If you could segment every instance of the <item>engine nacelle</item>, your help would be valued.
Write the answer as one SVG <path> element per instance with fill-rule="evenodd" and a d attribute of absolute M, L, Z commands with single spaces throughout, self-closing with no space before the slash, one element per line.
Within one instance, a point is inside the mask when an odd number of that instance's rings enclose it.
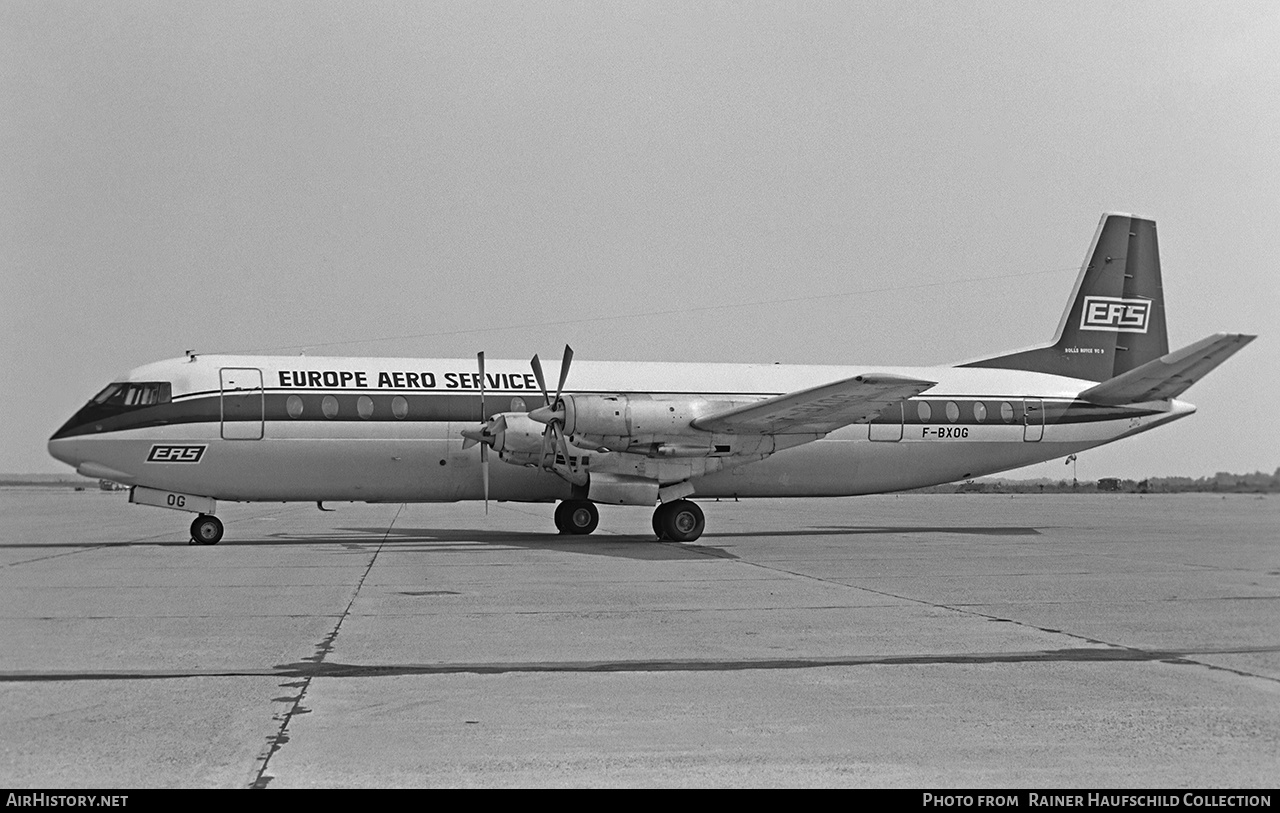
<path fill-rule="evenodd" d="M 496 424 L 493 440 L 493 448 L 502 460 L 519 465 L 524 464 L 537 464 L 541 460 L 546 426 L 529 418 L 527 414 L 511 412 L 494 416 Z"/>
<path fill-rule="evenodd" d="M 562 400 L 565 417 L 564 431 L 569 435 L 593 444 L 618 451 L 668 441 L 673 436 L 706 436 L 691 426 L 693 420 L 711 410 L 712 404 L 704 399 L 658 400 L 644 396 L 612 395 L 565 395 Z"/>

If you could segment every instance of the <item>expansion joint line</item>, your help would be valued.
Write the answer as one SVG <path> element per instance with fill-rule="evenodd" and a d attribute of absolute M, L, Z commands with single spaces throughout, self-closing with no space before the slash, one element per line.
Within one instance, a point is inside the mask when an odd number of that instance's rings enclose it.
<path fill-rule="evenodd" d="M 272 778 L 267 772 L 270 761 L 283 744 L 288 743 L 288 728 L 294 716 L 307 711 L 302 704 L 315 674 L 302 677 L 300 684 L 286 684 L 300 690 L 281 720 L 281 725 L 276 733 L 268 738 L 269 746 L 265 753 L 249 787 L 259 789 L 267 787 Z M 359 594 L 405 505 L 402 502 L 357 583 L 347 606 L 340 615 L 334 627 L 316 647 L 317 651 L 313 656 L 304 659 L 321 665 L 332 650 L 343 623 L 350 613 Z"/>
<path fill-rule="evenodd" d="M 860 585 L 854 585 L 793 570 L 749 561 L 734 560 L 739 564 L 844 588 L 860 590 L 886 597 L 997 622 L 1009 623 L 1021 627 L 1047 633 L 1060 635 L 1086 643 L 1136 653 L 1144 653 L 1142 648 L 1099 639 L 1060 629 L 1046 627 L 969 608 L 912 597 Z M 1280 679 L 1256 672 L 1216 665 L 1184 655 L 1164 661 L 1171 664 L 1200 666 L 1208 669 L 1280 684 Z M 708 551 L 700 551 L 704 555 L 714 558 L 728 558 L 722 555 Z"/>

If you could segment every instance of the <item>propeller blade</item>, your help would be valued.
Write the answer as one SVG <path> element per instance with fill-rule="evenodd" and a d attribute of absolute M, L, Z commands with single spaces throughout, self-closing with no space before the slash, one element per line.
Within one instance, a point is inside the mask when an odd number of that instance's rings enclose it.
<path fill-rule="evenodd" d="M 565 466 L 569 465 L 570 456 L 567 442 L 563 431 L 557 429 L 556 436 L 558 443 L 558 448 L 565 461 Z"/>
<path fill-rule="evenodd" d="M 485 431 L 488 427 L 485 406 L 485 353 L 481 350 L 477 355 L 478 368 L 480 380 L 480 415 L 481 427 L 478 433 L 480 437 L 474 442 L 487 441 L 481 444 L 481 454 L 482 485 L 484 500 L 485 512 L 487 516 L 489 508 L 489 446 L 493 441 L 491 436 L 486 437 Z M 463 448 L 467 448 L 471 438 L 465 430 L 463 436 L 469 438 L 463 443 Z"/>
<path fill-rule="evenodd" d="M 485 411 L 485 353 L 482 351 L 477 354 L 478 365 L 480 380 L 480 417 L 481 423 L 485 421 L 487 417 Z"/>
<path fill-rule="evenodd" d="M 553 406 L 558 402 L 563 391 L 573 356 L 572 348 L 566 344 L 565 351 L 560 371 L 560 375 L 555 399 L 548 404 Z"/>
<path fill-rule="evenodd" d="M 536 379 L 538 383 L 544 398 L 545 405 L 550 406 L 551 402 L 547 390 L 540 360 L 536 353 L 531 360 L 531 365 Z"/>
<path fill-rule="evenodd" d="M 548 424 L 547 428 L 542 435 L 542 443 L 540 457 L 540 463 L 543 468 L 548 468 L 548 444 L 551 440 L 551 436 L 554 431 L 554 424 Z M 551 462 L 554 464 L 554 457 Z"/>
<path fill-rule="evenodd" d="M 489 505 L 489 458 L 487 445 L 481 445 L 481 459 L 482 479 L 485 510 L 487 516 Z"/>

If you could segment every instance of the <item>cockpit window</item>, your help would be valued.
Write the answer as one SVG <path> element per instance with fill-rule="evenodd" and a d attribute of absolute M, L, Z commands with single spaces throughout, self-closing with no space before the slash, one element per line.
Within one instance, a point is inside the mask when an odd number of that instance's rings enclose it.
<path fill-rule="evenodd" d="M 111 384 L 91 400 L 91 404 L 129 408 L 141 407 L 167 403 L 171 400 L 171 384 L 167 382 L 120 382 Z"/>
<path fill-rule="evenodd" d="M 101 404 L 105 403 L 125 385 L 120 383 L 112 383 L 105 388 L 90 401 L 90 403 L 97 404 Z"/>

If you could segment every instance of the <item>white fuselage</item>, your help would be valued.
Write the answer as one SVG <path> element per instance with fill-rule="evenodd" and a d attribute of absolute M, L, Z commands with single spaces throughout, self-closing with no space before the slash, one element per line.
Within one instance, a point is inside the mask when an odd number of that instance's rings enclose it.
<path fill-rule="evenodd" d="M 482 499 L 479 447 L 464 448 L 461 432 L 480 423 L 480 398 L 475 359 L 446 359 L 204 356 L 159 362 L 134 369 L 118 381 L 170 383 L 170 402 L 98 420 L 88 407 L 49 441 L 50 454 L 89 475 L 134 485 L 237 501 L 312 501 L 431 502 Z M 694 497 L 837 496 L 895 491 L 990 474 L 1070 454 L 1140 432 L 1195 411 L 1188 403 L 1166 401 L 1106 409 L 1078 401 L 1078 393 L 1096 383 L 1041 373 L 957 367 L 902 368 L 582 361 L 574 365 L 565 391 L 576 394 L 621 394 L 665 400 L 754 401 L 858 375 L 885 373 L 937 381 L 936 385 L 876 422 L 845 426 L 816 441 L 778 451 L 764 458 L 645 459 L 616 452 L 591 452 L 593 470 L 607 471 L 625 457 L 630 470 L 664 483 L 688 481 Z M 568 497 L 571 485 L 550 471 L 495 460 L 491 464 L 491 499 L 548 502 Z M 486 369 L 485 413 L 528 411 L 544 403 L 526 362 L 490 360 Z M 181 449 L 207 448 L 185 461 Z"/>

